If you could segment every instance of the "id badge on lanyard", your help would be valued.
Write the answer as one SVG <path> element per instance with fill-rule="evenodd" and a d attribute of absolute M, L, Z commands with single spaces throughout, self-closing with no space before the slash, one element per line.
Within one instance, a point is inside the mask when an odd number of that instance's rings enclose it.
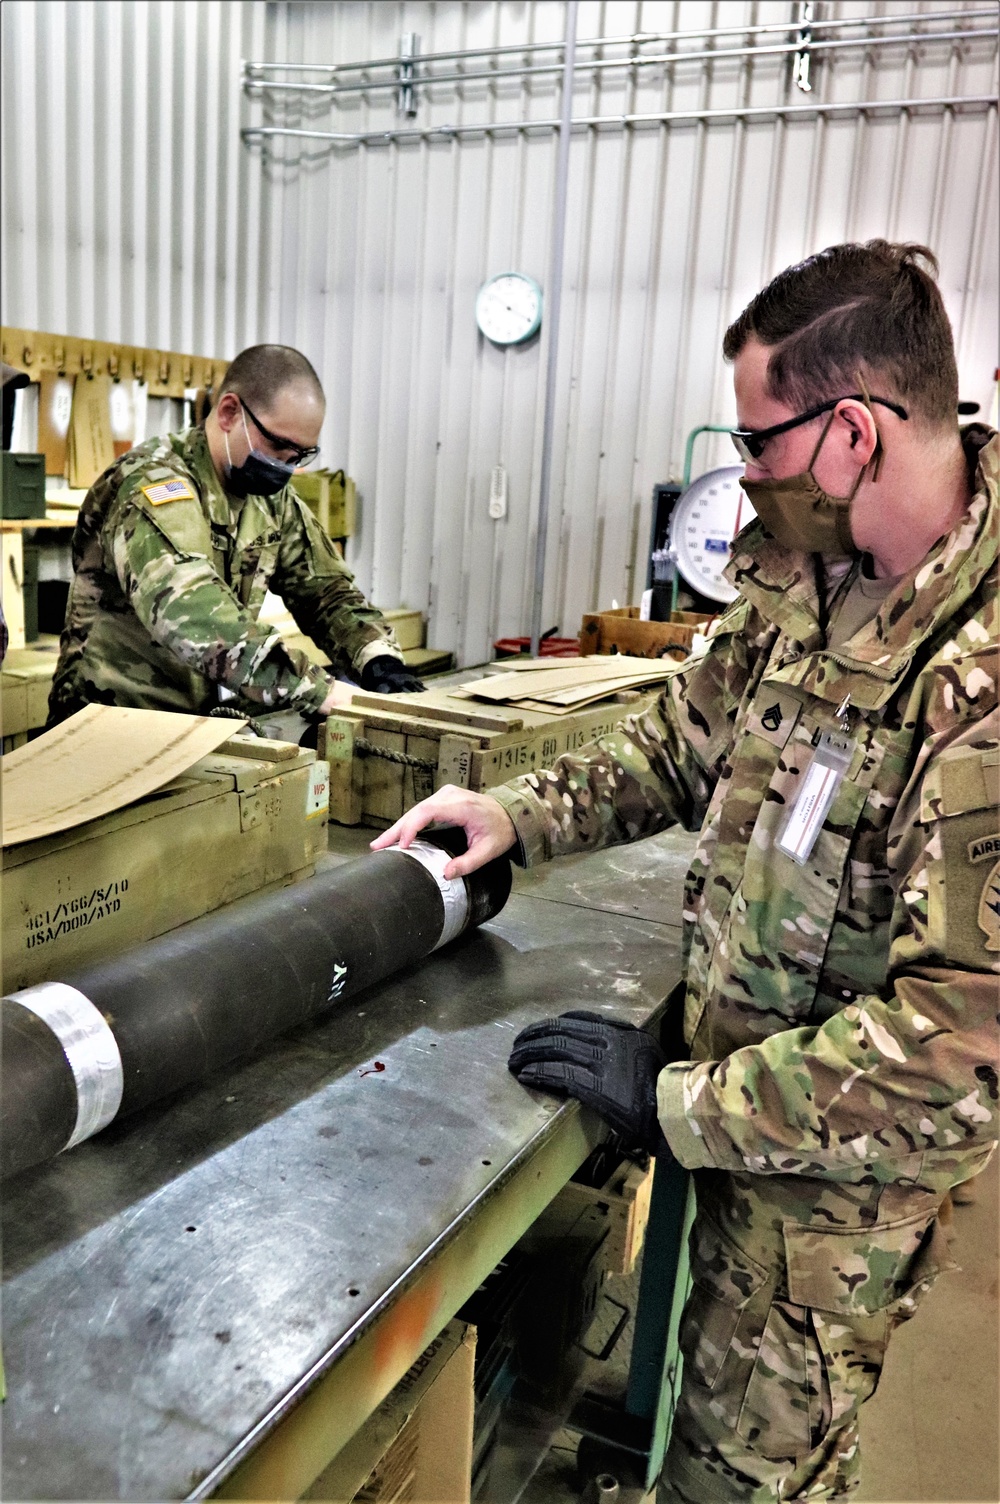
<path fill-rule="evenodd" d="M 811 762 L 804 775 L 798 796 L 787 817 L 777 842 L 777 848 L 801 866 L 808 861 L 821 828 L 853 759 L 856 743 L 854 739 L 843 732 L 826 731 L 820 737 Z"/>

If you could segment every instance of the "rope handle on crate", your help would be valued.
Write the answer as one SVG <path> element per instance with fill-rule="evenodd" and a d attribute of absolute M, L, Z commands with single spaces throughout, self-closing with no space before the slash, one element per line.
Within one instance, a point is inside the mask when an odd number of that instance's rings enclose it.
<path fill-rule="evenodd" d="M 437 762 L 379 746 L 364 738 L 355 738 L 353 745 L 355 750 L 360 756 L 381 758 L 390 762 L 432 773 L 437 771 Z M 268 733 L 265 727 L 259 722 L 246 716 L 237 709 L 226 706 L 213 707 L 209 713 L 210 717 L 229 718 L 245 720 L 247 725 L 257 736 L 266 738 Z"/>
<path fill-rule="evenodd" d="M 438 766 L 436 762 L 376 745 L 365 738 L 356 738 L 353 743 L 354 750 L 360 755 L 375 757 L 423 771 L 436 772 Z"/>

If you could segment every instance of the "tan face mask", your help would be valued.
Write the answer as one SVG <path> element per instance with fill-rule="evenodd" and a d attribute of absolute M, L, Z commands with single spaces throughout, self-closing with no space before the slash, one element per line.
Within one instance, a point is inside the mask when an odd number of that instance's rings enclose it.
<path fill-rule="evenodd" d="M 812 471 L 836 413 L 830 413 L 805 472 L 779 480 L 753 481 L 741 478 L 740 483 L 764 526 L 780 545 L 789 549 L 820 554 L 830 560 L 852 558 L 859 552 L 853 540 L 850 527 L 850 507 L 867 469 L 871 466 L 873 479 L 877 478 L 882 456 L 881 438 L 871 459 L 860 471 L 854 486 L 847 497 L 834 497 L 825 492 L 815 479 Z"/>

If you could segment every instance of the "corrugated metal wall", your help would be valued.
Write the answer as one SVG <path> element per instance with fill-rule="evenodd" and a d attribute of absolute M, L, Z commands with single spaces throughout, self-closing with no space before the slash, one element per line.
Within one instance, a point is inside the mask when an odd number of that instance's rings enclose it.
<path fill-rule="evenodd" d="M 357 477 L 363 510 L 351 562 L 372 598 L 430 610 L 430 641 L 481 661 L 494 637 L 528 629 L 547 331 L 529 347 L 498 351 L 475 331 L 474 294 L 488 275 L 514 267 L 547 283 L 556 133 L 540 132 L 346 148 L 275 137 L 266 149 L 240 142 L 239 125 L 278 121 L 346 132 L 398 126 L 392 94 L 261 102 L 244 95 L 240 60 L 340 62 L 395 55 L 402 32 L 418 32 L 422 52 L 561 38 L 566 7 L 552 0 L 481 3 L 228 3 L 224 0 L 4 0 L 3 24 L 3 322 L 223 356 L 262 338 L 296 343 L 318 365 L 329 396 L 324 458 Z M 652 483 L 680 475 L 685 435 L 696 424 L 733 418 L 728 373 L 718 354 L 722 330 L 757 288 L 782 266 L 836 240 L 882 235 L 929 242 L 941 256 L 943 290 L 955 324 L 964 396 L 987 403 L 997 359 L 997 111 L 979 109 L 680 124 L 573 134 L 545 621 L 573 633 L 583 611 L 642 590 Z M 577 75 L 574 113 L 595 115 L 801 102 L 785 56 Z M 996 44 L 928 42 L 827 55 L 814 63 L 815 100 L 930 98 L 996 91 Z M 580 37 L 781 22 L 798 13 L 788 0 L 617 0 L 580 5 Z M 557 116 L 557 76 L 522 84 L 438 86 L 421 91 L 415 125 Z M 982 5 L 825 0 L 822 17 L 983 9 Z M 486 512 L 491 467 L 500 463 L 509 471 L 509 516 L 495 523 Z M 694 473 L 729 458 L 723 441 L 699 440 Z"/>

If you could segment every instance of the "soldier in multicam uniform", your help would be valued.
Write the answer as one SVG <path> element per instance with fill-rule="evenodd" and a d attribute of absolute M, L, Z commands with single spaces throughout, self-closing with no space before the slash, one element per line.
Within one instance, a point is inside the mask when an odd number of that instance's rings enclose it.
<path fill-rule="evenodd" d="M 334 674 L 313 664 L 257 618 L 268 589 L 282 597 L 300 628 L 329 655 L 332 664 L 370 689 L 389 692 L 424 688 L 405 666 L 392 629 L 355 587 L 352 575 L 317 521 L 288 485 L 295 467 L 314 457 L 326 407 L 319 379 L 304 355 L 283 345 L 262 345 L 243 351 L 230 365 L 205 425 L 139 444 L 102 473 L 84 500 L 73 539 L 74 574 L 51 697 L 49 723 L 54 725 L 90 702 L 206 714 L 224 701 L 247 713 L 278 708 L 322 713 L 334 707 Z"/>
<path fill-rule="evenodd" d="M 727 332 L 742 429 L 734 433 L 758 517 L 734 541 L 729 577 L 740 593 L 700 655 L 677 667 L 658 705 L 582 751 L 482 796 L 441 790 L 373 844 L 408 843 L 431 817 L 465 825 L 470 851 L 446 869 L 455 875 L 514 845 L 525 864 L 644 837 L 678 821 L 701 834 L 685 887 L 684 1059 L 667 1060 L 653 1036 L 594 1013 L 562 1015 L 521 1032 L 510 1061 L 521 1083 L 580 1097 L 628 1138 L 693 1170 L 698 1205 L 691 1243 L 692 1290 L 681 1326 L 684 1376 L 662 1479 L 662 1498 L 695 1503 L 846 1498 L 858 1482 L 858 1410 L 879 1379 L 888 1337 L 951 1262 L 936 1214 L 944 1195 L 984 1167 L 997 1141 L 997 1007 L 1000 960 L 1000 750 L 997 702 L 998 435 L 981 425 L 957 429 L 957 378 L 951 335 L 927 250 L 878 242 L 834 247 L 777 276 Z"/>

